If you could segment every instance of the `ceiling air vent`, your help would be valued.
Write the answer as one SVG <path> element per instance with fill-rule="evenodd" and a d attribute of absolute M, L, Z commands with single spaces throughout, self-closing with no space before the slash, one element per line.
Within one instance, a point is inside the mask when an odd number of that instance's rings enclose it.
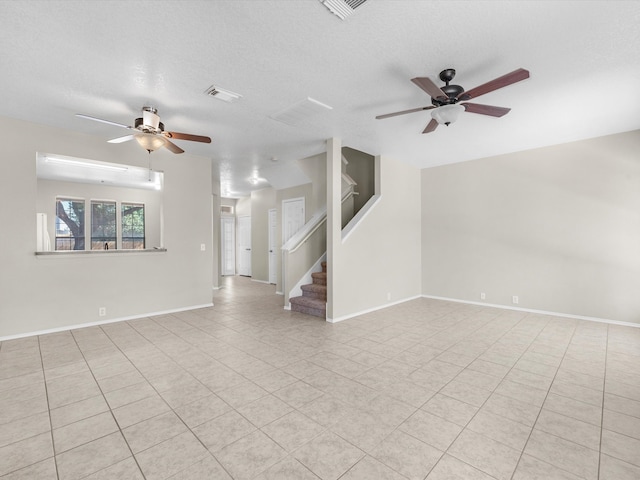
<path fill-rule="evenodd" d="M 321 3 L 327 7 L 330 11 L 343 20 L 354 12 L 356 8 L 357 8 L 368 0 L 320 0 Z"/>
<path fill-rule="evenodd" d="M 236 93 L 212 85 L 212 86 L 207 89 L 204 94 L 229 103 L 233 102 L 241 98 L 242 96 Z"/>
<path fill-rule="evenodd" d="M 293 126 L 298 126 L 302 124 L 306 121 L 315 116 L 326 112 L 332 110 L 331 106 L 322 103 L 309 97 L 298 102 L 274 114 L 269 116 L 271 119 Z"/>

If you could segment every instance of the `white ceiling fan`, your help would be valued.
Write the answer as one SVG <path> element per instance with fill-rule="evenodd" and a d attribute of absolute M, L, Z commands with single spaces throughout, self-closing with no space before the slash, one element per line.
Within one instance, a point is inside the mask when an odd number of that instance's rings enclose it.
<path fill-rule="evenodd" d="M 134 122 L 134 126 L 130 126 L 82 114 L 76 114 L 77 117 L 83 118 L 124 128 L 134 131 L 131 134 L 109 140 L 108 143 L 121 143 L 134 139 L 145 149 L 149 152 L 157 150 L 159 148 L 164 147 L 176 154 L 180 154 L 185 151 L 169 140 L 174 139 L 192 141 L 204 143 L 211 143 L 211 138 L 204 136 L 175 132 L 164 130 L 164 125 L 161 121 L 156 108 L 149 106 L 142 107 L 142 117 L 136 118 Z"/>

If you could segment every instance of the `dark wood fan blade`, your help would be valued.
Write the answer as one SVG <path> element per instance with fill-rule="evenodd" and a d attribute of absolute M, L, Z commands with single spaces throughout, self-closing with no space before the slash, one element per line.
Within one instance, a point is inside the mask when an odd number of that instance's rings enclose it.
<path fill-rule="evenodd" d="M 437 128 L 438 124 L 438 122 L 434 119 L 432 119 L 423 131 L 423 134 L 432 132 Z"/>
<path fill-rule="evenodd" d="M 429 110 L 435 108 L 435 106 L 424 106 L 426 107 L 422 107 L 408 110 L 391 113 L 377 116 L 374 118 L 379 119 L 383 119 L 391 117 L 420 111 Z"/>
<path fill-rule="evenodd" d="M 430 78 L 426 77 L 417 77 L 410 80 L 422 89 L 432 97 L 432 98 L 443 97 L 447 98 L 447 96 Z"/>
<path fill-rule="evenodd" d="M 184 150 L 165 138 L 164 141 L 165 145 L 164 146 L 168 149 L 175 154 L 179 154 L 184 153 Z"/>
<path fill-rule="evenodd" d="M 211 143 L 211 138 L 204 136 L 195 135 L 183 133 L 175 132 L 163 132 L 163 135 L 168 138 L 175 139 L 192 141 L 204 143 Z"/>
<path fill-rule="evenodd" d="M 467 112 L 497 117 L 501 117 L 507 114 L 511 109 L 509 108 L 499 107 L 480 104 L 470 103 L 462 103 L 462 104 Z"/>
<path fill-rule="evenodd" d="M 108 143 L 122 143 L 131 140 L 135 138 L 135 135 L 128 135 L 124 136 L 108 140 Z"/>
<path fill-rule="evenodd" d="M 527 70 L 521 68 L 502 76 L 465 92 L 464 92 L 458 96 L 459 99 L 466 100 L 478 97 L 485 94 L 523 80 L 529 78 L 530 75 L 528 70 Z"/>
<path fill-rule="evenodd" d="M 77 117 L 95 121 L 111 125 L 129 129 L 132 129 L 132 127 L 122 124 L 90 116 L 82 114 L 76 114 Z"/>

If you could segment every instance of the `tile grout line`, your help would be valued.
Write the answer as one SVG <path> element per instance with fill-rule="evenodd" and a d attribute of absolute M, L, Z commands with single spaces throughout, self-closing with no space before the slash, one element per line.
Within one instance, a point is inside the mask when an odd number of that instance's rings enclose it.
<path fill-rule="evenodd" d="M 600 435 L 599 440 L 598 463 L 597 478 L 599 479 L 601 474 L 602 460 L 602 443 L 603 433 L 605 426 L 604 421 L 605 401 L 606 387 L 607 365 L 608 357 L 609 341 L 609 337 L 610 327 L 611 326 L 607 325 L 607 334 L 605 346 L 605 365 L 603 379 L 602 407 L 601 412 L 601 416 Z"/>
<path fill-rule="evenodd" d="M 189 427 L 179 414 L 175 410 L 172 406 L 168 404 L 162 395 L 143 373 L 139 369 L 126 353 L 120 347 L 112 338 L 107 332 L 103 330 L 103 332 L 109 339 L 113 344 L 127 359 L 136 370 L 145 380 L 167 406 L 172 413 L 176 416 L 185 427 L 197 440 L 203 447 L 215 460 L 226 473 L 232 478 L 234 477 L 231 474 L 226 468 L 218 459 L 213 452 L 210 451 L 202 441 L 199 436 L 195 433 L 191 427 Z M 128 326 L 134 330 L 153 345 L 153 347 L 159 351 L 182 369 L 187 374 L 196 380 L 200 384 L 208 390 L 214 395 L 227 405 L 234 411 L 235 411 L 242 416 L 234 407 L 228 404 L 225 400 L 220 397 L 214 392 L 212 391 L 197 378 L 179 364 L 171 357 L 165 352 L 152 342 L 143 334 L 136 329 L 131 325 Z M 152 319 L 149 319 L 161 328 L 165 329 L 175 337 L 182 339 L 180 337 L 156 322 Z M 142 451 L 145 451 L 154 447 L 174 438 L 181 434 L 178 434 L 146 449 Z M 132 450 L 132 454 L 141 472 L 142 471 L 135 455 Z M 123 437 L 129 448 L 131 451 L 131 448 L 123 432 Z M 200 459 L 187 467 L 189 468 L 202 460 Z M 150 418 L 154 418 L 164 414 L 162 413 Z M 188 402 L 182 405 L 188 405 L 194 402 Z M 144 420 L 132 425 L 132 426 L 142 422 L 147 420 Z M 120 428 L 119 423 L 114 419 Z M 197 399 L 193 401 L 198 401 Z M 102 326 L 99 327 L 102 329 Z M 111 411 L 111 407 L 109 407 Z M 225 414 L 219 415 L 221 416 Z M 144 471 L 143 474 L 144 477 Z"/>
<path fill-rule="evenodd" d="M 573 332 L 562 357 L 562 359 L 554 376 L 546 395 L 542 405 L 530 432 L 515 469 L 511 477 L 512 480 L 517 468 L 521 461 L 531 436 L 539 419 L 540 414 L 541 414 L 553 384 L 561 367 L 564 360 L 574 338 L 579 325 L 580 320 L 576 320 L 576 324 L 574 327 Z M 544 460 L 534 457 L 539 461 L 558 469 L 574 475 L 574 473 L 552 464 Z M 545 432 L 546 433 L 562 440 L 578 445 L 570 440 Z M 600 427 L 602 433 L 602 424 Z"/>
<path fill-rule="evenodd" d="M 577 322 L 573 328 L 571 336 L 564 349 L 562 357 L 547 391 L 547 392 L 534 421 L 526 441 L 523 447 L 519 457 L 518 461 L 514 470 L 510 478 L 513 479 L 514 476 L 519 466 L 531 436 L 534 430 L 539 418 L 554 381 L 557 376 L 557 374 L 560 369 L 570 345 L 575 335 L 577 328 Z"/>
<path fill-rule="evenodd" d="M 474 414 L 465 425 L 454 439 L 443 453 L 443 455 L 434 466 L 427 475 L 428 476 L 442 459 L 443 456 L 448 454 L 450 448 L 473 420 L 496 390 L 494 389 L 484 402 L 479 406 Z M 526 320 L 529 315 L 527 314 L 516 323 L 513 325 L 495 340 L 490 346 L 485 349 L 483 353 L 474 359 L 474 361 L 478 360 L 480 356 L 486 352 L 490 348 L 497 344 L 500 340 L 515 328 L 519 325 Z M 531 340 L 531 341 L 523 353 L 521 353 L 516 361 L 506 374 L 501 379 L 500 383 L 502 383 L 508 374 L 513 370 L 519 359 L 521 359 L 523 355 L 527 352 L 531 345 L 549 323 L 549 320 L 545 325 L 538 333 L 535 338 Z M 465 461 L 458 458 L 453 455 L 450 455 L 453 457 L 469 466 L 482 472 L 492 477 L 492 475 L 476 466 L 470 464 Z M 464 367 L 462 371 L 460 372 L 438 391 L 438 393 L 456 378 L 463 371 L 468 367 Z M 499 313 L 493 320 L 494 320 L 500 317 Z M 517 462 L 514 470 L 514 474 L 517 467 Z M 458 342 L 450 348 L 452 348 L 460 342 Z M 490 363 L 496 363 L 490 361 L 484 360 Z M 449 396 L 443 393 L 442 393 L 442 395 Z M 478 373 L 484 373 L 483 371 Z M 481 388 L 480 386 L 475 388 Z M 498 442 L 499 443 L 503 444 L 502 442 Z M 496 365 L 501 365 L 500 363 Z M 452 396 L 448 398 L 453 398 Z M 467 403 L 466 401 L 462 403 Z M 470 332 L 470 334 L 472 333 L 474 332 Z M 425 404 L 427 403 L 429 402 L 425 402 Z M 523 449 L 524 452 L 524 446 Z M 486 322 L 489 323 L 491 322 Z M 502 365 L 505 366 L 507 365 Z M 476 405 L 471 405 L 474 406 Z"/>
<path fill-rule="evenodd" d="M 478 330 L 495 321 L 500 317 L 500 314 L 496 314 L 496 316 L 469 332 L 462 338 L 457 342 L 441 353 L 448 351 L 453 348 L 457 345 L 464 341 L 468 340 L 469 336 L 478 331 Z M 447 448 L 442 453 L 442 454 L 438 460 L 429 471 L 426 476 L 428 476 L 432 471 L 438 464 L 447 453 L 449 448 L 457 439 L 464 430 L 468 424 L 472 421 L 475 416 L 486 402 L 488 399 L 484 401 L 482 406 L 478 407 L 478 411 L 474 415 L 461 430 L 460 432 Z M 450 397 L 444 393 L 440 393 L 444 388 L 457 378 L 458 375 L 468 367 L 462 367 L 462 370 L 452 378 L 446 383 L 418 408 L 414 412 L 409 418 L 410 418 L 419 410 L 431 400 L 435 395 L 439 393 L 450 398 L 454 398 L 454 400 L 458 400 L 453 397 Z M 490 348 L 496 344 L 506 335 L 517 326 L 525 320 L 527 316 L 525 316 L 509 328 L 503 333 L 492 343 L 485 349 L 483 353 L 473 359 L 476 360 Z M 438 450 L 440 450 L 435 447 L 427 443 L 408 433 L 401 431 L 401 432 L 406 434 L 417 440 Z M 383 442 L 392 434 L 398 430 L 401 424 L 397 427 L 388 435 L 380 442 L 376 445 L 379 445 Z M 486 473 L 475 466 L 471 465 L 474 468 L 483 472 Z M 390 467 L 387 465 L 390 468 L 400 474 L 401 473 Z M 442 330 L 443 331 L 447 330 L 450 328 L 448 327 Z M 457 459 L 468 465 L 469 464 L 459 459 Z M 509 371 L 514 368 L 512 366 Z M 468 404 L 474 407 L 475 405 Z M 466 386 L 469 385 L 464 382 Z M 463 401 L 462 401 L 462 403 L 468 403 Z M 520 358 L 524 353 L 519 356 Z M 444 363 L 450 363 L 449 361 Z M 480 386 L 475 388 L 481 388 Z M 495 363 L 493 362 L 487 362 L 490 363 Z M 488 474 L 486 475 L 493 476 Z"/>
<path fill-rule="evenodd" d="M 455 343 L 448 348 L 442 351 L 439 355 L 448 351 L 455 347 L 455 346 L 468 339 L 468 337 L 479 330 L 479 329 L 484 327 L 497 319 L 501 315 L 496 313 L 496 316 L 477 327 L 468 332 L 465 336 Z M 408 418 L 411 418 L 416 412 L 421 410 L 435 395 L 440 394 L 448 397 L 449 398 L 454 398 L 439 392 L 443 389 L 453 381 L 458 376 L 460 372 L 459 372 L 447 382 L 438 390 L 427 400 L 411 414 Z M 425 477 L 426 478 L 438 464 L 447 453 L 448 448 L 441 452 L 442 454 L 434 464 L 432 468 L 427 473 Z M 461 320 L 455 323 L 456 324 L 452 326 L 448 326 L 437 332 L 426 338 L 428 338 L 448 330 L 463 321 Z M 410 433 L 405 432 L 401 431 L 401 432 L 406 434 L 415 439 L 438 450 L 440 450 L 435 447 L 427 443 L 416 437 Z M 395 433 L 404 422 L 399 425 L 388 435 L 380 442 L 376 445 L 379 445 L 387 439 L 391 434 Z M 505 335 L 516 326 L 519 322 L 518 322 L 501 335 L 500 338 Z M 465 426 L 451 443 L 452 445 L 458 437 L 462 432 L 466 426 Z M 490 346 L 494 345 L 499 341 L 498 337 Z M 389 468 L 390 468 L 400 474 L 400 472 L 385 464 Z M 444 363 L 451 363 L 442 360 L 438 360 Z M 463 369 L 460 371 L 463 371 L 468 367 L 460 367 Z M 418 367 L 415 371 L 416 371 L 424 367 Z M 479 357 L 479 356 L 474 358 L 474 362 Z M 429 361 L 432 361 L 438 357 L 433 357 L 435 358 Z M 431 362 L 427 362 L 426 366 Z M 475 407 L 475 405 L 468 404 L 470 405 Z M 472 420 L 471 418 L 467 424 Z M 454 400 L 458 400 L 455 397 Z M 461 403 L 466 403 L 465 401 Z M 421 385 L 415 384 L 419 386 Z M 454 365 L 456 364 L 451 364 Z M 460 365 L 455 365 L 458 366 Z M 410 382 L 413 383 L 415 382 Z M 479 407 L 478 410 L 479 412 Z M 462 462 L 465 463 L 467 462 Z M 475 468 L 477 467 L 472 467 Z"/>
<path fill-rule="evenodd" d="M 53 427 L 51 417 L 51 410 L 49 400 L 47 381 L 44 365 L 44 361 L 42 356 L 41 341 L 40 336 L 38 336 L 38 348 L 41 364 L 43 377 L 43 381 L 45 390 L 45 394 L 47 401 L 47 410 L 49 421 L 51 440 L 52 450 L 54 462 L 56 473 L 56 478 L 59 480 L 59 476 L 57 456 L 55 448 L 55 443 L 53 433 Z"/>
<path fill-rule="evenodd" d="M 109 412 L 121 436 L 125 442 L 144 480 L 147 479 L 139 464 L 118 422 L 114 415 L 113 411 L 106 398 L 105 394 L 96 377 L 90 364 L 87 360 L 84 352 L 78 343 L 77 339 L 71 329 L 70 333 L 88 368 L 105 402 L 109 409 Z M 98 470 L 100 471 L 119 463 L 119 461 Z M 101 325 L 97 327 L 106 335 L 106 333 L 102 330 Z M 97 438 L 103 438 L 111 434 L 107 434 Z M 107 336 L 112 344 L 113 343 L 110 337 Z M 91 475 L 97 472 L 93 472 L 88 475 Z M 85 445 L 91 442 L 88 442 L 82 445 Z"/>
<path fill-rule="evenodd" d="M 227 368 L 231 369 L 233 371 L 244 378 L 249 382 L 255 384 L 255 382 L 249 378 L 244 376 L 244 375 L 231 367 L 226 365 L 215 358 L 210 356 L 206 351 L 202 350 L 199 346 L 185 340 L 183 338 L 176 334 L 172 332 L 162 325 L 157 323 L 154 319 L 150 319 L 153 321 L 161 328 L 162 328 L 168 331 L 169 333 L 183 341 L 192 345 L 216 362 L 220 363 Z M 187 370 L 185 370 L 180 364 L 176 364 L 178 365 L 184 370 L 197 381 L 203 385 L 206 388 L 214 395 L 226 404 L 235 412 L 243 418 L 253 425 L 253 423 L 234 407 L 225 401 L 214 392 L 210 390 L 207 386 L 203 384 L 194 376 Z M 195 327 L 190 324 L 189 325 L 203 332 L 208 335 L 210 335 L 209 333 L 203 330 L 198 327 Z M 283 415 L 275 419 L 271 422 L 269 423 L 272 423 L 283 417 L 285 415 Z M 230 443 L 232 444 L 245 437 L 246 435 Z M 262 360 L 249 354 L 246 354 L 252 356 L 255 360 L 262 361 Z M 267 395 L 264 396 L 273 395 L 273 392 L 271 392 L 267 391 Z M 219 340 L 232 347 L 234 347 L 223 340 Z M 262 427 L 256 427 L 256 430 L 260 430 L 261 431 Z M 191 428 L 189 426 L 185 424 L 185 425 L 191 432 Z M 276 370 L 281 371 L 281 369 L 277 367 L 274 367 Z M 196 432 L 192 432 L 195 436 L 199 439 L 195 433 Z M 146 379 L 146 377 L 140 372 L 142 376 Z M 297 411 L 294 407 L 290 407 L 294 410 Z M 162 396 L 160 392 L 156 392 L 161 396 Z M 182 422 L 182 420 L 178 414 L 176 414 L 181 420 Z M 140 334 L 144 336 L 145 335 L 139 332 Z M 210 453 L 214 456 L 215 456 L 212 452 Z M 264 431 L 263 433 L 268 436 Z M 217 337 L 211 337 L 215 339 Z M 155 387 L 152 386 L 155 391 Z M 256 399 L 255 401 L 259 400 L 260 399 Z M 136 328 L 132 326 L 132 328 L 134 328 L 135 329 Z M 163 353 L 166 355 L 165 351 Z M 170 408 L 173 410 L 172 406 Z M 202 445 L 206 448 L 204 444 Z M 189 322 L 184 322 L 187 323 Z M 245 353 L 247 352 L 242 352 Z M 172 357 L 167 357 L 170 358 Z M 264 362 L 267 363 L 269 362 Z M 229 387 L 232 388 L 234 387 Z M 282 387 L 285 388 L 287 387 Z M 248 402 L 251 403 L 253 402 Z"/>
<path fill-rule="evenodd" d="M 302 445 L 298 446 L 297 448 L 290 452 L 289 452 L 266 432 L 263 431 L 264 426 L 262 427 L 256 427 L 255 431 L 259 431 L 269 438 L 269 439 L 275 443 L 286 452 L 286 456 L 282 458 L 291 457 L 315 476 L 315 473 L 309 469 L 306 465 L 300 462 L 292 455 L 293 453 L 320 436 L 329 431 L 351 445 L 358 449 L 362 451 L 361 449 L 339 435 L 331 431 L 329 427 L 325 427 L 319 424 L 323 428 L 322 432 L 319 433 L 307 441 Z M 319 367 L 331 372 L 344 378 L 351 381 L 356 381 L 339 373 L 329 369 L 321 365 L 319 365 L 307 359 L 310 357 L 304 357 L 303 359 Z M 235 372 L 242 376 L 248 381 L 255 384 L 255 382 L 249 378 L 244 376 L 243 374 L 226 365 L 222 361 L 221 363 L 227 368 L 229 368 Z M 231 409 L 243 418 L 253 425 L 253 423 L 234 407 L 229 405 Z M 295 411 L 302 415 L 306 418 L 310 418 L 303 413 L 299 411 L 298 407 L 294 407 L 286 402 L 283 402 L 292 408 L 292 412 Z M 237 439 L 232 442 L 224 447 L 225 448 L 230 445 L 236 443 L 249 435 L 250 435 L 254 432 L 252 432 Z M 306 382 L 302 379 L 296 377 L 298 381 L 293 383 L 300 382 L 313 388 L 315 388 L 314 386 Z M 288 414 L 288 413 L 273 420 L 266 425 L 265 426 L 272 424 L 279 420 Z M 265 361 L 259 358 L 245 352 L 241 349 L 238 349 L 242 352 L 253 357 L 256 360 L 261 361 Z M 283 460 L 281 459 L 279 460 L 262 471 L 258 473 L 260 474 L 267 470 L 277 463 Z M 201 351 L 208 356 L 207 352 L 202 350 L 198 345 L 195 345 L 190 342 L 186 342 L 192 344 Z M 209 335 L 209 333 L 203 330 L 196 326 L 189 324 L 195 328 Z M 363 458 L 368 454 L 363 450 L 364 456 L 360 458 L 356 464 Z M 283 371 L 281 368 L 271 365 L 278 371 Z M 229 344 L 223 340 L 219 340 L 234 348 L 238 348 Z M 316 355 L 323 352 L 323 351 L 312 354 L 312 357 Z M 267 395 L 272 395 L 276 392 L 268 392 Z M 185 340 L 169 331 L 171 333 L 182 340 L 187 341 Z M 311 402 L 307 402 L 303 405 L 305 405 L 312 402 L 313 400 L 309 401 Z M 160 327 L 165 328 L 163 325 L 158 324 Z M 214 361 L 220 361 L 212 357 Z M 327 352 L 325 353 L 334 354 L 331 352 Z M 271 347 L 273 346 L 266 344 L 264 344 Z M 278 390 L 288 387 L 286 386 Z M 199 439 L 195 433 L 193 434 Z M 237 333 L 242 334 L 242 331 Z M 215 457 L 212 451 L 211 454 Z M 372 367 L 367 370 L 368 372 Z M 327 395 L 324 391 L 323 394 Z M 214 394 L 215 396 L 215 392 L 211 392 Z M 264 343 L 263 341 L 259 343 Z M 276 346 L 272 348 L 277 348 Z M 291 364 L 285 365 L 287 366 Z M 343 342 L 337 342 L 342 343 Z M 217 337 L 212 337 L 215 338 Z M 340 357 L 343 358 L 345 357 Z M 275 397 L 278 398 L 280 397 Z M 248 402 L 251 403 L 253 402 Z"/>

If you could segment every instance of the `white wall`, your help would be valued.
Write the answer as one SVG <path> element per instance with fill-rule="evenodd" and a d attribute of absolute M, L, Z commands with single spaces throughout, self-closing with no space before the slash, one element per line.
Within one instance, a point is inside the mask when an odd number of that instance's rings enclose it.
<path fill-rule="evenodd" d="M 272 188 L 265 188 L 251 193 L 251 209 L 252 213 L 251 220 L 252 252 L 252 279 L 264 282 L 269 282 L 269 233 L 268 210 L 276 207 L 276 190 Z"/>
<path fill-rule="evenodd" d="M 307 219 L 326 206 L 327 180 L 326 153 L 324 152 L 320 154 L 298 160 L 297 163 L 306 176 L 311 180 L 311 195 L 305 202 L 306 213 L 308 214 Z"/>
<path fill-rule="evenodd" d="M 420 170 L 387 157 L 377 157 L 378 167 L 376 174 L 379 182 L 377 189 L 380 199 L 345 240 L 341 240 L 341 211 L 340 207 L 341 183 L 341 157 L 339 141 L 332 139 L 328 146 L 328 209 L 328 243 L 327 247 L 329 288 L 327 314 L 329 320 L 336 321 L 387 305 L 419 296 L 421 292 Z"/>
<path fill-rule="evenodd" d="M 235 212 L 236 216 L 251 216 L 251 196 L 237 198 L 235 206 Z"/>
<path fill-rule="evenodd" d="M 486 292 L 485 302 L 513 307 L 512 296 L 517 295 L 520 301 L 517 307 L 628 322 L 640 323 L 640 159 L 640 131 L 626 133 L 423 170 L 422 175 L 422 294 L 471 301 L 480 301 L 480 292 Z"/>
<path fill-rule="evenodd" d="M 149 155 L 134 142 L 116 145 L 107 143 L 105 138 L 90 136 L 0 117 L 0 125 L 5 141 L 0 156 L 0 188 L 4 201 L 0 204 L 3 226 L 0 230 L 0 337 L 10 336 L 150 313 L 188 308 L 212 303 L 213 257 L 211 195 L 211 163 L 208 159 L 187 154 L 175 155 L 163 149 L 152 154 L 152 168 L 164 171 L 164 245 L 169 251 L 162 253 L 130 253 L 84 254 L 57 256 L 36 256 L 36 205 L 37 201 L 36 152 L 46 152 L 145 167 Z M 107 307 L 107 316 L 98 317 L 98 307 Z M 206 250 L 201 252 L 200 244 L 205 244 Z"/>

